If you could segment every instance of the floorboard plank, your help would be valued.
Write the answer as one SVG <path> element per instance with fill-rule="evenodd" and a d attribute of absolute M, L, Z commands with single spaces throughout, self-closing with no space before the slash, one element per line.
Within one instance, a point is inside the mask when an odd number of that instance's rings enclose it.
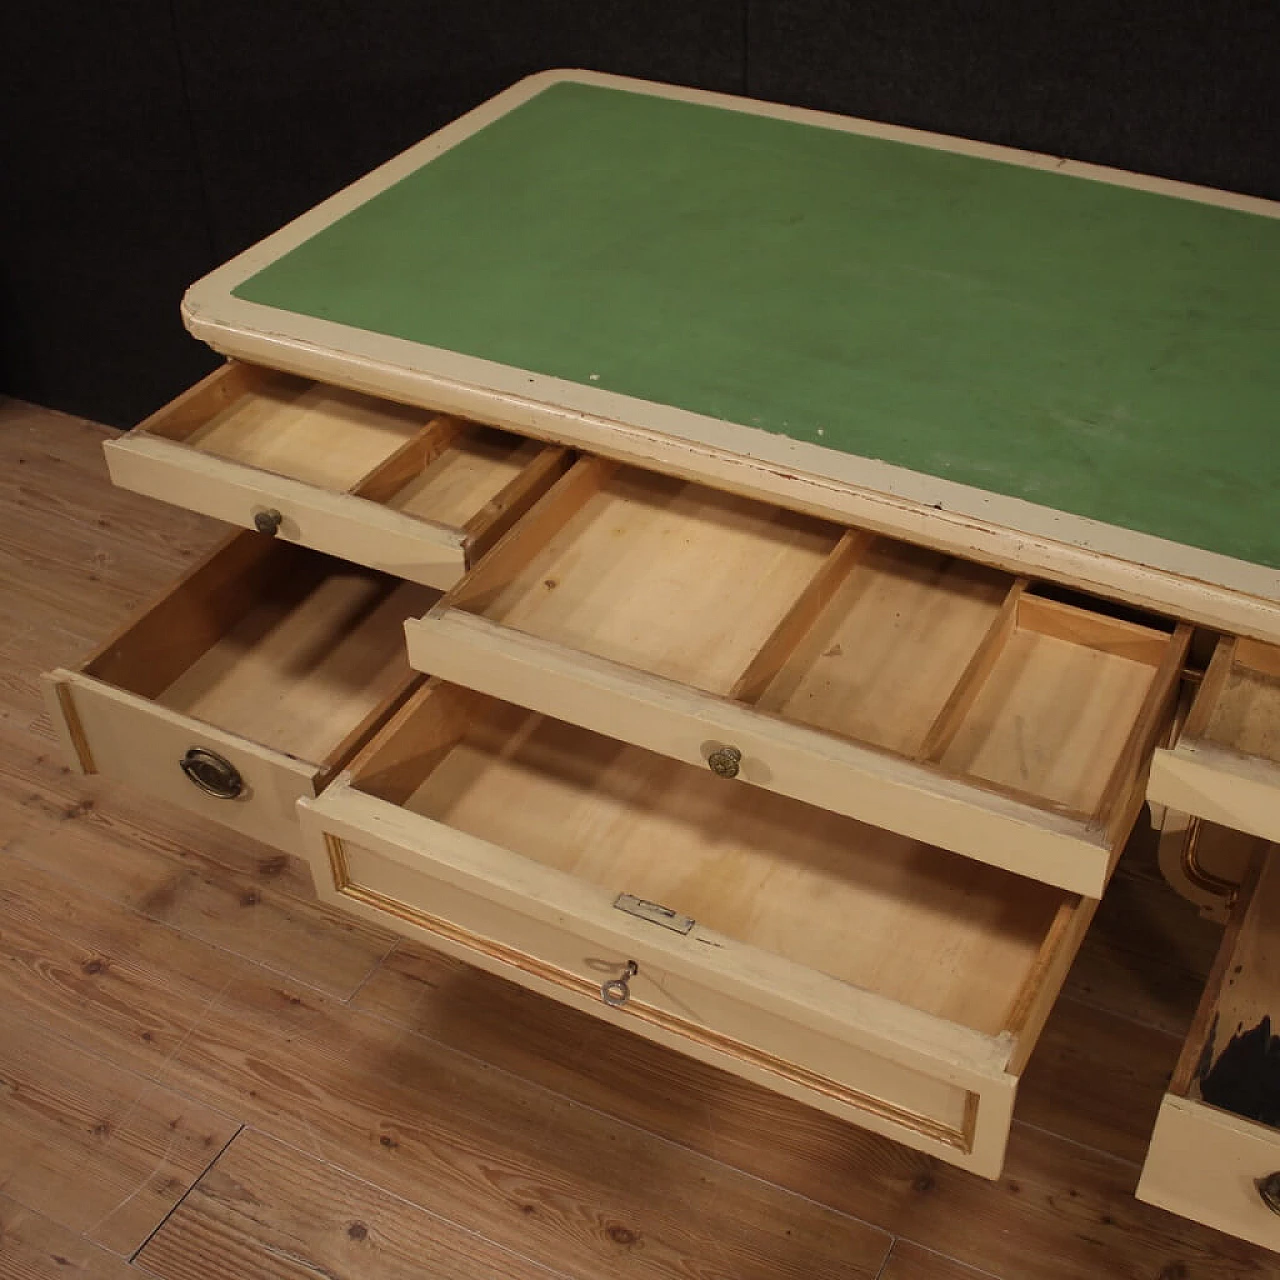
<path fill-rule="evenodd" d="M 362 1280 L 554 1280 L 562 1274 L 499 1247 L 311 1157 L 254 1132 L 245 1131 L 231 1145 L 138 1256 L 142 1267 L 165 1280 L 207 1280 L 211 1276 L 235 1277 L 239 1280 L 313 1280 L 317 1277 L 358 1277 Z"/>
<path fill-rule="evenodd" d="M 138 1272 L 123 1261 L 64 1226 L 19 1204 L 0 1191 L 0 1274 L 7 1280 L 138 1280 Z"/>
<path fill-rule="evenodd" d="M 177 1203 L 239 1127 L 234 1120 L 68 1044 L 40 1026 L 0 1009 L 0 1185 L 12 1199 L 61 1223 L 117 1254 L 128 1255 L 140 1246 Z"/>
<path fill-rule="evenodd" d="M 877 1280 L 1003 1280 L 992 1273 L 972 1268 L 946 1257 L 899 1239 L 895 1244 L 885 1268 Z"/>

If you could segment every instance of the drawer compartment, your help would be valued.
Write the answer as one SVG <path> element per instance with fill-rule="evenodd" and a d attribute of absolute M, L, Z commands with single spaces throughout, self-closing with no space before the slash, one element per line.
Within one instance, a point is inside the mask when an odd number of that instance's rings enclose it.
<path fill-rule="evenodd" d="M 101 772 L 290 852 L 299 850 L 296 800 L 316 792 L 403 700 L 418 680 L 403 655 L 403 621 L 436 598 L 436 591 L 253 534 L 236 534 L 74 671 L 58 670 L 45 676 L 50 711 L 71 761 L 84 772 Z"/>
<path fill-rule="evenodd" d="M 104 445 L 113 483 L 248 528 L 252 528 L 416 582 L 442 588 L 451 585 L 570 464 L 567 451 L 488 428 L 235 361 L 228 364 L 123 437 Z"/>
<path fill-rule="evenodd" d="M 759 789 L 727 789 L 704 770 L 437 680 L 428 681 L 324 793 L 298 807 L 320 895 L 514 981 L 963 1167 L 994 1177 L 1000 1170 L 1017 1080 L 1067 972 L 1095 905 L 1092 901 Z"/>
<path fill-rule="evenodd" d="M 1188 628 L 1123 619 L 1045 593 L 1004 573 L 699 486 L 583 458 L 428 615 L 407 625 L 410 660 L 417 669 L 750 783 L 1090 896 L 1099 897 L 1140 806 L 1150 755 L 1170 716 L 1188 639 Z"/>
<path fill-rule="evenodd" d="M 1266 842 L 1236 833 L 1237 842 L 1255 842 L 1251 870 L 1242 886 L 1199 1009 L 1160 1110 L 1137 1193 L 1140 1199 L 1280 1252 L 1280 1035 L 1280 885 L 1280 855 Z"/>
<path fill-rule="evenodd" d="M 1203 819 L 1280 842 L 1280 648 L 1245 638 L 1225 637 L 1218 642 L 1191 709 L 1175 744 L 1154 754 L 1148 790 L 1149 799 Z"/>

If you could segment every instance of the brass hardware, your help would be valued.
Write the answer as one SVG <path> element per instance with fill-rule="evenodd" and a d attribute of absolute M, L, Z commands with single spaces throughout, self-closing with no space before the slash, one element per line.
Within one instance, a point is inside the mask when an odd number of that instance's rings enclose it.
<path fill-rule="evenodd" d="M 1203 824 L 1199 817 L 1190 816 L 1180 858 L 1182 872 L 1193 887 L 1215 896 L 1225 899 L 1228 907 L 1233 905 L 1239 890 L 1238 885 L 1208 871 L 1199 863 L 1198 850 Z M 1280 1175 L 1277 1175 L 1277 1188 L 1280 1192 Z"/>
<path fill-rule="evenodd" d="M 1265 1177 L 1256 1181 L 1255 1185 L 1263 1202 L 1273 1213 L 1280 1215 L 1280 1171 L 1270 1173 Z"/>
<path fill-rule="evenodd" d="M 619 977 L 604 982 L 601 986 L 601 995 L 605 1003 L 613 1007 L 619 1007 L 626 1004 L 630 998 L 629 982 L 638 972 L 638 964 L 633 960 L 629 960 L 626 964 L 623 974 Z"/>
<path fill-rule="evenodd" d="M 724 746 L 710 753 L 707 760 L 709 766 L 716 775 L 725 778 L 733 778 L 737 776 L 742 759 L 742 754 L 740 750 L 731 746 Z"/>
<path fill-rule="evenodd" d="M 695 923 L 694 919 L 676 912 L 660 904 L 638 898 L 630 894 L 623 893 L 618 896 L 613 905 L 615 909 L 623 911 L 636 917 L 686 935 L 690 932 Z"/>
<path fill-rule="evenodd" d="M 283 517 L 277 509 L 264 509 L 255 513 L 254 522 L 256 529 L 267 536 L 273 536 L 277 534 L 281 526 Z"/>
<path fill-rule="evenodd" d="M 238 798 L 244 790 L 243 778 L 232 763 L 217 753 L 202 747 L 191 747 L 180 761 L 180 766 L 185 775 L 200 789 L 217 798 L 230 799 Z"/>

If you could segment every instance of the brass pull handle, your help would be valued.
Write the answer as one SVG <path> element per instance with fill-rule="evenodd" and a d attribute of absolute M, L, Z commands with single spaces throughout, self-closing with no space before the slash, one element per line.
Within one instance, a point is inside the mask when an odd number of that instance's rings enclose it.
<path fill-rule="evenodd" d="M 1256 1182 L 1256 1187 L 1263 1202 L 1273 1213 L 1280 1215 L 1280 1171 L 1270 1173 L 1270 1174 Z"/>
<path fill-rule="evenodd" d="M 221 755 L 202 747 L 191 747 L 179 762 L 183 772 L 195 785 L 208 794 L 217 798 L 234 799 L 240 796 L 244 789 L 243 779 L 235 766 Z"/>
<path fill-rule="evenodd" d="M 254 525 L 259 532 L 272 537 L 277 534 L 282 523 L 283 516 L 277 509 L 263 509 L 254 514 Z"/>
<path fill-rule="evenodd" d="M 726 746 L 713 751 L 708 757 L 708 764 L 713 773 L 721 777 L 730 779 L 737 776 L 742 759 L 742 754 L 740 750 L 731 746 Z"/>
<path fill-rule="evenodd" d="M 604 982 L 601 987 L 601 994 L 605 1003 L 613 1007 L 619 1007 L 626 1004 L 630 997 L 629 981 L 638 973 L 638 964 L 633 960 L 628 960 L 622 976 Z"/>

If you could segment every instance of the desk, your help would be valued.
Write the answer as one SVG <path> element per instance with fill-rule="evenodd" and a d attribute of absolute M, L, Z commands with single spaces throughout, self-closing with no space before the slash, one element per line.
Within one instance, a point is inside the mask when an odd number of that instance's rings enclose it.
<path fill-rule="evenodd" d="M 999 1174 L 1017 1083 L 1145 797 L 1243 833 L 1251 871 L 1157 1137 L 1145 1195 L 1278 1245 L 1277 1132 L 1208 1105 L 1204 1069 L 1220 1057 L 1216 1011 L 1280 1007 L 1263 940 L 1280 928 L 1280 880 L 1260 870 L 1280 814 L 1280 534 L 1275 525 L 1280 223 L 1275 206 L 1008 151 L 576 72 L 532 78 L 418 146 L 192 287 L 184 306 L 191 330 L 238 361 L 107 449 L 115 481 L 250 527 L 80 670 L 55 674 L 51 707 L 73 754 L 309 858 L 322 897 L 528 987 L 981 1174 Z M 1184 1152 L 1199 1141 L 1216 1151 L 1214 1186 Z M 1184 722 L 1180 687 L 1203 675 Z"/>

